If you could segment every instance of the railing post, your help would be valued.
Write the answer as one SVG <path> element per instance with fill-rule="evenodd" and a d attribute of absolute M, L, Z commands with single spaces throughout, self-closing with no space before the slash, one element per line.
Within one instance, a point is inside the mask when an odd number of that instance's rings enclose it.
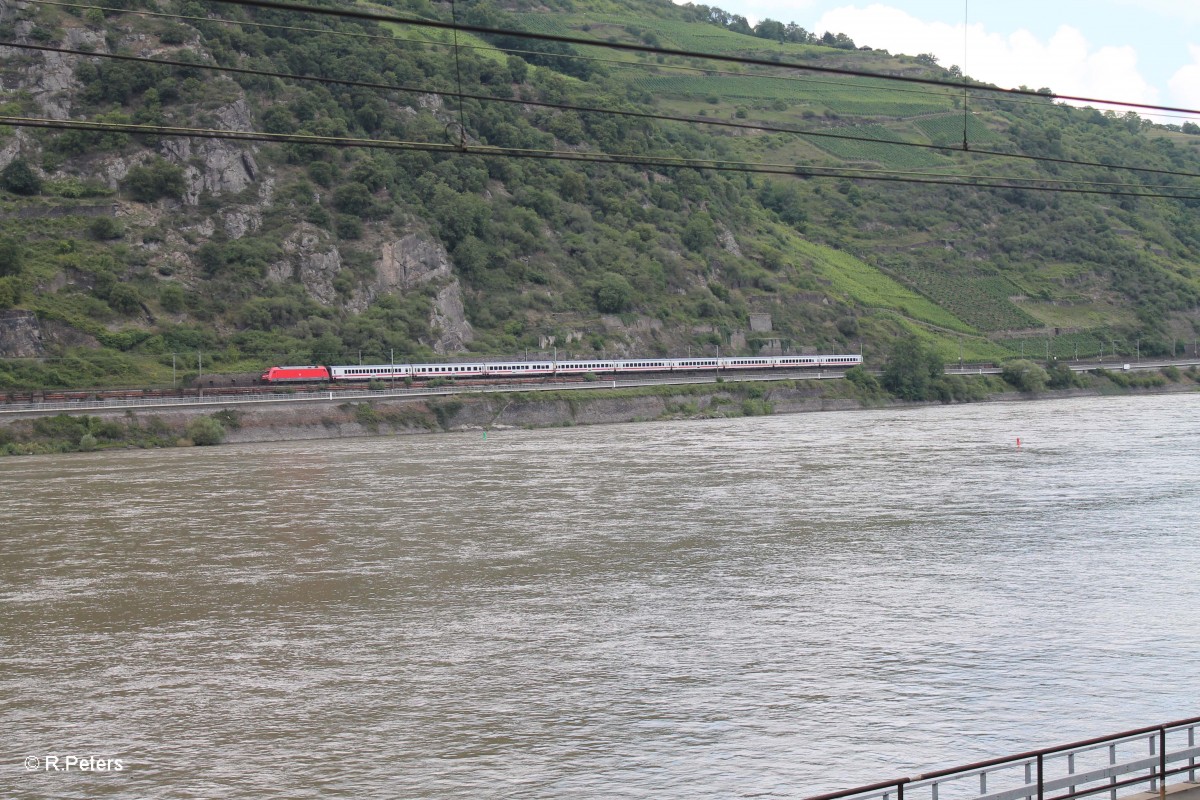
<path fill-rule="evenodd" d="M 1156 791 L 1158 786 L 1157 773 L 1156 774 L 1157 768 L 1153 763 L 1150 768 L 1150 785 L 1149 789 L 1151 792 Z M 1149 750 L 1149 754 L 1154 757 L 1155 753 L 1155 747 L 1156 741 L 1155 737 L 1152 733 L 1148 738 Z"/>
<path fill-rule="evenodd" d="M 1032 762 L 1026 760 L 1025 767 L 1025 786 L 1027 787 L 1033 783 L 1032 772 Z M 1032 796 L 1029 794 L 1024 795 L 1027 799 Z"/>
<path fill-rule="evenodd" d="M 1116 762 L 1116 745 L 1112 743 L 1109 747 L 1109 762 L 1110 766 L 1115 766 Z M 1110 791 L 1110 800 L 1116 800 L 1117 796 L 1117 789 L 1113 787 Z M 1110 777 L 1110 784 L 1114 786 L 1117 782 L 1116 774 Z"/>
<path fill-rule="evenodd" d="M 1068 774 L 1073 775 L 1075 772 L 1075 753 L 1070 753 L 1068 756 Z M 1069 786 L 1069 794 L 1074 796 L 1076 788 L 1075 784 L 1074 785 Z"/>
<path fill-rule="evenodd" d="M 987 790 L 986 787 L 987 785 L 986 780 L 987 774 L 986 770 L 980 772 L 979 778 L 980 782 L 980 796 L 985 795 Z"/>
<path fill-rule="evenodd" d="M 938 800 L 938 783 L 934 781 L 931 785 L 931 800 Z"/>
<path fill-rule="evenodd" d="M 1189 749 L 1194 748 L 1195 744 L 1195 726 L 1189 726 L 1188 731 L 1188 745 Z M 1189 770 L 1189 782 L 1195 782 L 1195 770 Z M 1195 767 L 1195 757 L 1189 757 L 1189 767 Z"/>
<path fill-rule="evenodd" d="M 904 782 L 900 781 L 897 785 L 897 800 L 904 800 Z"/>
<path fill-rule="evenodd" d="M 1165 727 L 1160 727 L 1159 732 L 1159 755 L 1160 781 L 1159 779 L 1160 792 L 1165 795 L 1166 789 L 1167 763 L 1167 758 L 1166 731 Z"/>
<path fill-rule="evenodd" d="M 1040 753 L 1037 756 L 1037 796 L 1038 800 L 1044 800 L 1044 755 Z"/>

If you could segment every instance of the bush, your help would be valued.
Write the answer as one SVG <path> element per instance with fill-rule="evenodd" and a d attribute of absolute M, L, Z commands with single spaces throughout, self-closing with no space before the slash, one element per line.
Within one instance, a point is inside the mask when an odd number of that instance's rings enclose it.
<path fill-rule="evenodd" d="M 24 250 L 18 242 L 10 238 L 0 238 L 0 277 L 19 275 L 23 269 L 24 261 Z"/>
<path fill-rule="evenodd" d="M 0 173 L 0 186 L 15 194 L 29 196 L 39 194 L 42 188 L 41 180 L 24 159 L 18 158 L 9 163 Z"/>
<path fill-rule="evenodd" d="M 1076 374 L 1070 367 L 1062 363 L 1054 363 L 1047 371 L 1048 379 L 1046 384 L 1048 388 L 1055 389 L 1063 389 L 1070 388 L 1082 385 L 1080 378 Z"/>
<path fill-rule="evenodd" d="M 1037 393 L 1045 390 L 1050 377 L 1046 370 L 1031 361 L 1019 359 L 1008 363 L 1002 369 L 1001 376 L 1006 382 L 1023 392 Z"/>
<path fill-rule="evenodd" d="M 165 285 L 160 289 L 159 296 L 159 300 L 161 305 L 164 310 L 170 313 L 178 313 L 184 309 L 186 297 L 183 289 L 179 284 L 170 283 Z"/>
<path fill-rule="evenodd" d="M 23 295 L 22 287 L 16 278 L 10 277 L 0 278 L 0 309 L 10 308 L 21 302 Z"/>
<path fill-rule="evenodd" d="M 348 214 L 337 214 L 335 221 L 335 226 L 338 237 L 344 240 L 357 240 L 362 238 L 363 232 L 363 224 L 359 218 Z"/>
<path fill-rule="evenodd" d="M 593 288 L 593 295 L 597 309 L 603 313 L 618 313 L 626 310 L 630 307 L 634 293 L 633 288 L 625 277 L 615 273 L 609 272 L 604 274 L 600 281 Z"/>
<path fill-rule="evenodd" d="M 869 394 L 878 394 L 882 392 L 883 388 L 879 381 L 875 376 L 868 372 L 861 366 L 855 366 L 845 371 L 845 378 L 861 390 Z"/>
<path fill-rule="evenodd" d="M 98 241 L 104 241 L 118 239 L 124 235 L 123 227 L 115 219 L 108 217 L 97 217 L 88 227 L 89 235 L 94 239 Z"/>
<path fill-rule="evenodd" d="M 158 158 L 130 170 L 122 186 L 134 200 L 141 202 L 152 202 L 160 198 L 178 198 L 182 196 L 186 188 L 183 169 L 163 159 Z"/>
<path fill-rule="evenodd" d="M 218 420 L 212 417 L 200 417 L 190 421 L 186 428 L 187 436 L 196 446 L 210 446 L 219 444 L 224 440 L 225 429 Z"/>

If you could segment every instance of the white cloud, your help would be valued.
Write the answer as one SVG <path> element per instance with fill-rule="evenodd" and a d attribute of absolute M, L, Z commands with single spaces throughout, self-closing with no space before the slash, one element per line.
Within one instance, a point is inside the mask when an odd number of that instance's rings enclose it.
<path fill-rule="evenodd" d="M 981 24 L 970 25 L 967 30 L 967 51 L 964 59 L 964 25 L 921 20 L 900 9 L 874 3 L 866 8 L 851 6 L 830 10 L 816 22 L 815 31 L 844 32 L 858 43 L 905 54 L 934 53 L 944 67 L 958 63 L 970 77 L 1010 89 L 1023 85 L 1033 89 L 1048 87 L 1058 94 L 1115 99 L 1152 104 L 1158 102 L 1158 90 L 1144 79 L 1138 69 L 1136 50 L 1129 46 L 1092 48 L 1080 30 L 1064 24 L 1045 42 L 1024 28 L 1006 35 L 987 31 Z"/>
<path fill-rule="evenodd" d="M 1168 83 L 1172 104 L 1185 108 L 1200 109 L 1200 46 L 1194 45 L 1188 45 L 1193 62 L 1176 71 Z"/>

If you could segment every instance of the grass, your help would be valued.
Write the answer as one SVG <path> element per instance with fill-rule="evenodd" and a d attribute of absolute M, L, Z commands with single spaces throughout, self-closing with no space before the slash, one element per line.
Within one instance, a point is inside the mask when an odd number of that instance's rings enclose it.
<path fill-rule="evenodd" d="M 1117 307 L 1101 302 L 1091 302 L 1063 305 L 1043 301 L 1023 300 L 1017 303 L 1018 307 L 1047 326 L 1056 327 L 1080 328 L 1115 327 L 1136 325 L 1137 320 L 1131 310 Z"/>
<path fill-rule="evenodd" d="M 845 253 L 794 237 L 788 246 L 793 254 L 811 265 L 813 272 L 829 281 L 833 288 L 865 306 L 895 311 L 900 315 L 953 331 L 972 334 L 977 332 L 974 328 L 952 314 L 873 267 Z"/>
<path fill-rule="evenodd" d="M 715 97 L 736 101 L 767 102 L 779 100 L 792 104 L 808 104 L 841 114 L 877 117 L 907 117 L 921 114 L 948 111 L 949 98 L 897 94 L 870 82 L 847 79 L 845 83 L 816 79 L 805 81 L 758 75 L 737 76 L 719 75 L 675 75 L 671 76 L 648 76 L 632 81 L 639 87 L 653 94 L 681 97 Z"/>

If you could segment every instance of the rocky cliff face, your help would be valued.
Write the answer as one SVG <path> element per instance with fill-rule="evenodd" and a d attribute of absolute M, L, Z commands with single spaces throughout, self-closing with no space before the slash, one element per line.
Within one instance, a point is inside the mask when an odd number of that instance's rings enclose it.
<path fill-rule="evenodd" d="M 29 358 L 42 356 L 44 351 L 42 332 L 35 314 L 29 311 L 15 310 L 0 311 L 0 358 Z"/>
<path fill-rule="evenodd" d="M 336 246 L 331 245 L 329 233 L 306 223 L 301 223 L 284 241 L 282 248 L 287 258 L 271 265 L 268 271 L 268 280 L 280 283 L 291 280 L 298 280 L 312 297 L 324 305 L 334 305 L 339 297 L 333 283 L 342 267 L 341 255 Z"/>
<path fill-rule="evenodd" d="M 462 352 L 474 337 L 474 331 L 466 318 L 461 285 L 454 273 L 450 255 L 440 243 L 426 235 L 411 233 L 397 240 L 383 242 L 379 249 L 379 258 L 375 263 L 375 280 L 355 300 L 364 306 L 376 297 L 396 291 L 408 291 L 429 283 L 442 284 L 435 297 L 431 320 L 436 338 L 431 344 L 436 353 Z"/>
<path fill-rule="evenodd" d="M 184 201 L 188 205 L 197 206 L 203 193 L 218 196 L 240 192 L 255 182 L 260 171 L 255 161 L 251 147 L 228 140 L 177 138 L 163 140 L 163 153 L 171 160 L 184 167 L 187 184 Z M 219 129 L 234 131 L 253 131 L 251 116 L 244 97 L 213 112 Z"/>

